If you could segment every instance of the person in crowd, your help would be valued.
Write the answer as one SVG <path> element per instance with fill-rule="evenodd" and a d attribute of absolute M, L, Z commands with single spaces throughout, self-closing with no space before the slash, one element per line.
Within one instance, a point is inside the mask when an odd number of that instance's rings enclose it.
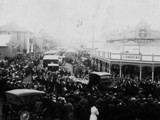
<path fill-rule="evenodd" d="M 4 103 L 2 107 L 2 120 L 7 120 L 7 116 L 9 116 L 10 107 L 9 104 L 5 103 Z"/>
<path fill-rule="evenodd" d="M 91 112 L 89 120 L 98 120 L 99 111 L 98 110 L 96 106 L 92 106 L 91 108 Z"/>
<path fill-rule="evenodd" d="M 63 97 L 59 97 L 55 105 L 55 118 L 57 119 L 64 120 L 65 118 L 64 114 L 64 110 L 65 98 Z"/>
<path fill-rule="evenodd" d="M 43 105 L 42 101 L 39 97 L 35 104 L 35 112 L 37 113 L 37 117 L 42 119 Z"/>
<path fill-rule="evenodd" d="M 66 102 L 64 105 L 64 120 L 74 120 L 74 117 L 73 119 L 74 115 L 74 109 L 70 99 L 68 98 L 67 97 Z"/>
<path fill-rule="evenodd" d="M 88 117 L 89 113 L 89 105 L 88 100 L 84 97 L 86 96 L 81 96 L 81 98 L 79 102 L 79 119 L 82 120 L 88 120 L 89 119 L 89 115 Z"/>

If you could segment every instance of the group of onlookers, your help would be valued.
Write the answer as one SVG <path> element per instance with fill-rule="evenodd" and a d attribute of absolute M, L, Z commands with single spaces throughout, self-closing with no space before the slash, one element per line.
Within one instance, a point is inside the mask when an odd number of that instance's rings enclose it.
<path fill-rule="evenodd" d="M 23 81 L 23 79 L 29 75 L 32 67 L 35 65 L 37 65 L 39 63 L 38 59 L 32 59 L 27 56 L 23 55 L 20 55 L 14 58 L 6 58 L 5 60 L 1 60 L 0 63 L 0 89 L 1 95 L 4 95 L 4 91 L 15 88 L 19 87 L 23 87 L 21 86 L 20 86 Z"/>
<path fill-rule="evenodd" d="M 150 79 L 144 79 L 140 81 L 137 76 L 129 75 L 125 75 L 120 78 L 118 75 L 114 75 L 112 79 L 112 86 L 109 88 L 104 90 L 100 90 L 98 86 L 93 86 L 93 91 L 87 91 L 91 96 L 92 100 L 96 100 L 92 103 L 97 103 L 96 105 L 98 106 L 99 114 L 98 119 L 102 119 L 106 118 L 115 120 L 120 119 L 144 119 L 142 120 L 152 119 L 156 118 L 160 112 L 159 113 L 160 107 L 160 86 L 159 82 L 153 81 Z M 80 57 L 75 55 L 75 56 L 69 59 L 69 61 L 73 61 L 71 62 L 75 67 L 77 71 L 77 68 L 79 72 L 75 71 L 75 75 L 76 77 L 76 72 L 79 74 L 78 77 L 81 76 L 81 72 L 83 71 L 83 65 L 85 69 L 85 66 Z M 93 70 L 94 66 L 90 66 L 88 72 Z M 91 63 L 91 59 L 87 59 L 90 61 Z"/>
<path fill-rule="evenodd" d="M 53 120 L 54 119 L 58 118 L 61 120 L 97 120 L 95 119 L 102 120 L 106 119 L 113 120 L 132 120 L 139 119 L 144 120 L 153 119 L 159 116 L 160 110 L 160 86 L 157 82 L 149 80 L 145 80 L 139 81 L 136 77 L 133 79 L 129 77 L 123 77 L 121 78 L 118 76 L 112 78 L 112 85 L 106 89 L 99 89 L 98 85 L 92 86 L 92 89 L 89 89 L 87 85 L 80 82 L 74 81 L 70 71 L 64 67 L 60 67 L 58 71 L 54 72 L 42 67 L 38 67 L 39 59 L 31 59 L 24 55 L 13 59 L 7 59 L 0 62 L 0 90 L 3 94 L 5 90 L 20 88 L 27 88 L 41 90 L 46 92 L 47 98 L 50 102 L 47 102 L 48 107 Z M 74 67 L 74 71 L 75 77 L 82 78 L 83 75 L 88 75 L 89 72 L 92 71 L 90 65 L 88 65 L 80 58 L 83 57 L 73 53 L 67 53 L 66 56 L 66 62 L 71 63 Z M 31 81 L 33 82 L 27 83 L 22 80 L 29 75 L 31 75 Z M 88 63 L 90 63 L 92 59 L 88 58 Z"/>

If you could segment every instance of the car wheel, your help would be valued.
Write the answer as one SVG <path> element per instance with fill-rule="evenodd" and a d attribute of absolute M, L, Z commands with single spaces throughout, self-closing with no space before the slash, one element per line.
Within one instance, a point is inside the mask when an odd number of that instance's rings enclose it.
<path fill-rule="evenodd" d="M 21 112 L 20 115 L 20 120 L 29 120 L 30 118 L 30 112 L 26 110 L 25 110 Z"/>

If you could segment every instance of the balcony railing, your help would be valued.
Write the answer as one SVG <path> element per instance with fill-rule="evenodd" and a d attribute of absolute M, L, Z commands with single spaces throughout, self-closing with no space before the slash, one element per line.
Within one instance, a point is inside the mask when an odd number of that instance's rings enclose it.
<path fill-rule="evenodd" d="M 135 54 L 121 53 L 114 53 L 103 51 L 99 51 L 95 50 L 94 52 L 93 50 L 93 56 L 99 57 L 107 60 L 109 59 L 110 60 L 126 60 L 130 61 L 128 60 L 135 61 L 139 61 L 154 62 L 160 62 L 160 55 L 151 55 L 139 54 Z"/>

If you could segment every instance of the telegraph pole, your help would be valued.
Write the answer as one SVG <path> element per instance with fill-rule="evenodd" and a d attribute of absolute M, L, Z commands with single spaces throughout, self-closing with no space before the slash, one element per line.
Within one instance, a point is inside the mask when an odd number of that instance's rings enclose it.
<path fill-rule="evenodd" d="M 77 22 L 77 28 L 81 29 L 80 30 L 80 35 L 79 33 L 80 41 L 80 43 L 79 41 L 80 45 L 80 49 L 81 49 L 82 41 L 82 28 L 83 22 L 83 18 L 80 18 Z"/>

